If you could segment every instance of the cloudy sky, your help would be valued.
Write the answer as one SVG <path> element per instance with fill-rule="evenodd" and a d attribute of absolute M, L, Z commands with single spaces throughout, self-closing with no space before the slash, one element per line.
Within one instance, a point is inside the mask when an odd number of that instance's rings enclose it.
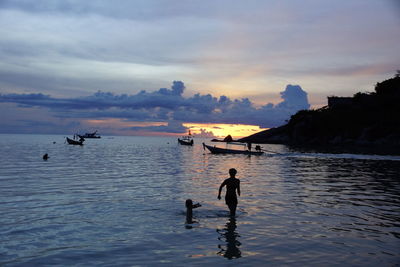
<path fill-rule="evenodd" d="M 302 1 L 292 0 L 183 0 L 93 0 L 89 1 L 69 0 L 0 0 L 0 133 L 54 133 L 63 134 L 96 129 L 107 134 L 180 134 L 190 128 L 198 134 L 223 136 L 239 124 L 242 132 L 232 134 L 239 136 L 280 125 L 298 110 L 326 105 L 326 97 L 331 95 L 350 96 L 357 92 L 372 91 L 376 82 L 392 77 L 400 67 L 400 4 L 394 0 L 306 0 Z"/>

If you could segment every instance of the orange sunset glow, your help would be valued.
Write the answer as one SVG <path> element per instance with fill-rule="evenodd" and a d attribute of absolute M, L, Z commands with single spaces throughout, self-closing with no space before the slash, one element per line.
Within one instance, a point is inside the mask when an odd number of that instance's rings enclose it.
<path fill-rule="evenodd" d="M 201 130 L 208 132 L 212 132 L 216 138 L 226 137 L 228 134 L 235 138 L 248 136 L 267 129 L 265 128 L 261 128 L 255 125 L 233 124 L 219 124 L 207 123 L 209 124 L 201 123 L 184 123 L 183 125 L 188 128 L 190 128 L 191 132 L 195 135 L 197 134 L 201 134 Z"/>
<path fill-rule="evenodd" d="M 115 134 L 138 135 L 170 136 L 179 136 L 186 133 L 180 133 L 152 132 L 144 129 L 145 127 L 154 126 L 165 126 L 169 124 L 166 122 L 135 122 L 112 118 L 113 119 L 99 119 L 85 120 L 84 123 L 90 127 L 97 128 L 102 131 L 110 131 Z M 235 138 L 245 137 L 267 129 L 268 128 L 261 128 L 255 125 L 235 124 L 199 123 L 183 123 L 182 125 L 190 130 L 193 135 L 197 135 L 201 137 L 215 137 L 222 138 L 230 135 Z M 138 127 L 139 129 L 135 130 L 129 130 L 130 127 Z M 124 132 L 117 129 L 125 128 Z M 142 126 L 144 130 L 139 130 Z"/>

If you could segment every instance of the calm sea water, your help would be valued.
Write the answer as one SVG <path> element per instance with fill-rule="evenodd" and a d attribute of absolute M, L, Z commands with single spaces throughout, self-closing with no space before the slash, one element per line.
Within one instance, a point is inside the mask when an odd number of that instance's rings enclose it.
<path fill-rule="evenodd" d="M 310 265 L 325 266 L 391 266 L 400 264 L 400 157 L 344 154 L 306 154 L 289 150 L 286 146 L 270 145 L 267 149 L 281 153 L 270 156 L 213 155 L 203 150 L 200 140 L 195 140 L 195 147 L 179 146 L 174 138 L 136 137 L 104 137 L 99 140 L 87 140 L 83 147 L 64 144 L 64 136 L 26 135 L 0 135 L 0 265 L 13 266 L 61 265 L 66 266 L 179 266 L 208 264 L 212 266 Z M 243 195 L 239 198 L 238 215 L 235 220 L 230 219 L 224 201 L 217 201 L 218 186 L 228 175 L 228 168 L 237 168 Z M 203 206 L 194 210 L 195 224 L 186 225 L 184 202 L 189 197 Z M 46 162 L 41 159 L 46 152 L 50 157 Z"/>

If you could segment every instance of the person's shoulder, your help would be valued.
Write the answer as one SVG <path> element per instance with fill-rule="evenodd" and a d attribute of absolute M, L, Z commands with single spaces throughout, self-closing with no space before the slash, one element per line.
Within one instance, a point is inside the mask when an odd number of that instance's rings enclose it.
<path fill-rule="evenodd" d="M 230 182 L 231 181 L 230 178 L 226 178 L 223 182 L 225 184 Z"/>
<path fill-rule="evenodd" d="M 239 182 L 241 181 L 237 178 L 234 178 L 230 177 L 226 179 L 225 178 L 225 182 L 230 183 L 234 183 Z"/>

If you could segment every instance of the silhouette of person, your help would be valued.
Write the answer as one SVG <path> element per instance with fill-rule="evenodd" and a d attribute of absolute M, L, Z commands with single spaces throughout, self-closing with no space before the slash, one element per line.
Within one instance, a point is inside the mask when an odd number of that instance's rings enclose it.
<path fill-rule="evenodd" d="M 193 223 L 192 216 L 193 218 L 193 214 L 192 210 L 195 208 L 201 207 L 201 204 L 199 203 L 193 204 L 193 201 L 191 199 L 187 199 L 185 203 L 186 209 L 186 223 L 189 224 Z"/>
<path fill-rule="evenodd" d="M 251 151 L 252 147 L 252 143 L 248 142 L 247 145 L 248 150 Z"/>
<path fill-rule="evenodd" d="M 43 155 L 43 160 L 47 160 L 49 157 L 47 153 Z"/>
<path fill-rule="evenodd" d="M 231 260 L 231 259 L 236 258 L 240 258 L 241 256 L 241 252 L 239 248 L 241 244 L 236 238 L 241 236 L 236 232 L 237 225 L 236 227 L 236 222 L 235 218 L 230 218 L 228 222 L 227 221 L 226 226 L 223 230 L 217 229 L 217 231 L 220 235 L 219 240 L 224 237 L 226 244 L 226 249 L 224 249 L 222 245 L 217 245 L 220 250 L 217 254 L 225 257 Z"/>
<path fill-rule="evenodd" d="M 240 195 L 240 180 L 236 178 L 235 177 L 237 173 L 236 169 L 232 168 L 229 170 L 230 178 L 224 180 L 221 184 L 219 188 L 218 197 L 219 201 L 221 198 L 221 192 L 223 187 L 226 186 L 226 189 L 225 202 L 228 207 L 230 211 L 230 216 L 234 217 L 236 213 L 236 209 L 238 201 L 237 199 L 236 190 L 239 197 Z"/>

